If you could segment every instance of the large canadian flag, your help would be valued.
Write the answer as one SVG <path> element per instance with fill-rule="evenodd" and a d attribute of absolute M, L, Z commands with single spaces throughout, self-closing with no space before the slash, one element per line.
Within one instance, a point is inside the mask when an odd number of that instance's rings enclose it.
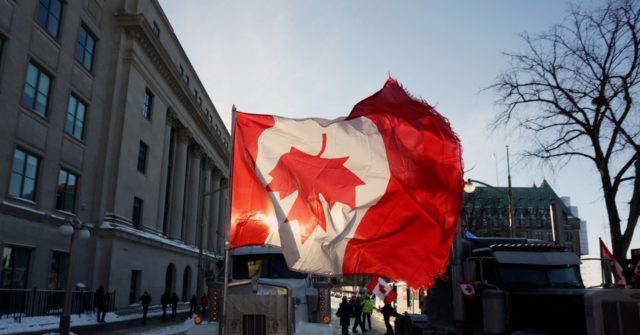
<path fill-rule="evenodd" d="M 291 119 L 269 115 L 260 115 L 236 112 L 234 124 L 230 242 L 231 248 L 253 245 L 272 245 L 281 247 L 289 267 L 299 271 L 328 275 L 370 274 L 403 281 L 413 288 L 429 286 L 445 269 L 461 205 L 463 182 L 460 142 L 447 121 L 425 102 L 413 98 L 391 77 L 381 90 L 356 105 L 348 117 L 334 120 L 316 119 Z"/>
<path fill-rule="evenodd" d="M 385 304 L 391 304 L 397 297 L 397 293 L 394 289 L 392 284 L 387 282 L 382 278 L 375 276 L 374 275 L 366 286 L 366 288 L 378 297 L 383 300 Z"/>
<path fill-rule="evenodd" d="M 626 288 L 626 282 L 623 271 L 622 266 L 618 262 L 614 255 L 611 253 L 602 240 L 600 240 L 601 256 L 602 259 L 605 260 L 605 267 L 610 269 L 614 277 L 614 280 L 617 287 Z"/>

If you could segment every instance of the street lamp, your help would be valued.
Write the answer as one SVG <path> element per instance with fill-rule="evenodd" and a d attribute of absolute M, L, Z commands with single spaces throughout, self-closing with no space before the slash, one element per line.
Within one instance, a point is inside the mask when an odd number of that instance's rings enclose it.
<path fill-rule="evenodd" d="M 203 252 L 203 240 L 204 236 L 203 231 L 204 220 L 200 220 L 200 237 L 198 245 L 199 252 L 198 257 L 198 261 L 197 270 L 198 268 L 197 276 L 197 280 L 196 295 L 199 300 L 202 293 L 202 289 L 203 273 L 204 271 L 202 262 Z M 228 186 L 223 186 L 218 188 L 202 194 L 202 200 L 206 197 L 214 194 L 228 188 Z"/>
<path fill-rule="evenodd" d="M 70 320 L 71 298 L 73 287 L 72 277 L 73 257 L 73 249 L 76 237 L 77 238 L 85 240 L 90 238 L 90 232 L 88 229 L 88 225 L 80 220 L 76 217 L 70 219 L 69 218 L 65 219 L 65 223 L 57 228 L 60 234 L 65 237 L 70 237 L 69 252 L 69 261 L 64 296 L 64 301 L 63 312 L 60 318 L 60 322 L 59 326 L 61 335 L 68 335 L 70 330 Z"/>
<path fill-rule="evenodd" d="M 467 193 L 472 193 L 476 190 L 476 186 L 474 183 L 480 184 L 490 188 L 495 191 L 507 197 L 508 201 L 508 214 L 509 234 L 511 237 L 515 237 L 515 231 L 513 225 L 513 199 L 512 195 L 511 184 L 509 183 L 508 187 L 508 191 L 506 192 L 497 188 L 493 186 L 478 180 L 471 179 L 467 179 L 464 186 L 464 191 Z"/>

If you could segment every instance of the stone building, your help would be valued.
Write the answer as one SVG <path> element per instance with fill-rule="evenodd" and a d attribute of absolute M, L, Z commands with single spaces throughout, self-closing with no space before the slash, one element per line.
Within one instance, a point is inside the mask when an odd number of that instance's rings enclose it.
<path fill-rule="evenodd" d="M 202 274 L 213 267 L 222 256 L 228 196 L 227 192 L 230 136 L 157 0 L 73 0 L 0 1 L 0 205 L 1 288 L 64 289 L 69 261 L 73 262 L 71 283 L 83 282 L 91 291 L 102 285 L 116 293 L 116 308 L 136 303 L 142 291 L 148 291 L 156 303 L 163 291 L 175 292 L 185 300 L 197 289 L 199 251 L 202 246 Z M 91 236 L 88 240 L 76 239 L 70 258 L 70 238 L 59 234 L 59 227 L 72 216 L 89 225 Z"/>
<path fill-rule="evenodd" d="M 581 244 L 581 222 L 577 215 L 577 208 L 570 206 L 568 197 L 560 198 L 546 181 L 543 181 L 540 186 L 524 187 L 512 187 L 514 236 L 557 242 L 566 246 L 568 250 L 573 251 L 579 255 L 588 253 L 586 243 Z M 508 189 L 504 187 L 497 187 L 493 189 L 489 187 L 477 187 L 474 192 L 464 193 L 463 208 L 460 219 L 462 229 L 482 237 L 497 236 L 509 237 Z"/>

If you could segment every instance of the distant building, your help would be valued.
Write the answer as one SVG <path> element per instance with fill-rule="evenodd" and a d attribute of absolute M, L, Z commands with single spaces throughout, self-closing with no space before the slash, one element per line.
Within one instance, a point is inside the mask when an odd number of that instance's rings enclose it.
<path fill-rule="evenodd" d="M 185 300 L 196 292 L 199 245 L 204 249 L 203 272 L 214 267 L 216 260 L 222 257 L 227 194 L 230 136 L 157 0 L 144 1 L 130 0 L 108 1 L 21 0 L 0 2 L 0 248 L 2 252 L 0 288 L 37 288 L 62 289 L 66 281 L 81 282 L 94 291 L 101 284 L 110 291 L 116 290 L 116 307 L 137 302 L 142 291 L 148 291 L 156 302 L 164 291 L 175 292 Z M 69 261 L 70 238 L 59 235 L 58 229 L 69 217 L 76 217 L 90 225 L 91 239 L 77 241 L 73 251 L 74 265 L 73 278 L 66 278 Z"/>
<path fill-rule="evenodd" d="M 513 221 L 515 236 L 550 241 L 556 241 L 579 255 L 587 253 L 588 247 L 581 235 L 581 221 L 577 216 L 577 207 L 575 213 L 570 210 L 568 198 L 561 199 L 545 180 L 540 186 L 524 187 L 512 187 L 512 194 L 514 214 Z M 467 230 L 478 236 L 509 236 L 509 221 L 507 187 L 496 187 L 497 190 L 487 187 L 477 187 L 473 193 L 464 193 L 463 208 L 460 219 L 463 230 Z"/>

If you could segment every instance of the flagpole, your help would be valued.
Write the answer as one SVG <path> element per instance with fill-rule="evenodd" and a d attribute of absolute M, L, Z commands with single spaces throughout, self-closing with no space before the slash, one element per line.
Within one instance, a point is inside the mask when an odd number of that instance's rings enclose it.
<path fill-rule="evenodd" d="M 225 327 L 226 321 L 226 316 L 228 291 L 230 262 L 229 255 L 230 238 L 231 212 L 232 205 L 231 203 L 233 198 L 231 193 L 233 189 L 233 164 L 235 144 L 235 128 L 237 108 L 232 104 L 231 142 L 231 148 L 229 166 L 229 200 L 227 203 L 227 215 L 228 223 L 225 227 L 224 234 L 224 273 L 223 296 L 222 317 L 219 325 L 220 335 L 225 335 L 226 331 Z"/>

